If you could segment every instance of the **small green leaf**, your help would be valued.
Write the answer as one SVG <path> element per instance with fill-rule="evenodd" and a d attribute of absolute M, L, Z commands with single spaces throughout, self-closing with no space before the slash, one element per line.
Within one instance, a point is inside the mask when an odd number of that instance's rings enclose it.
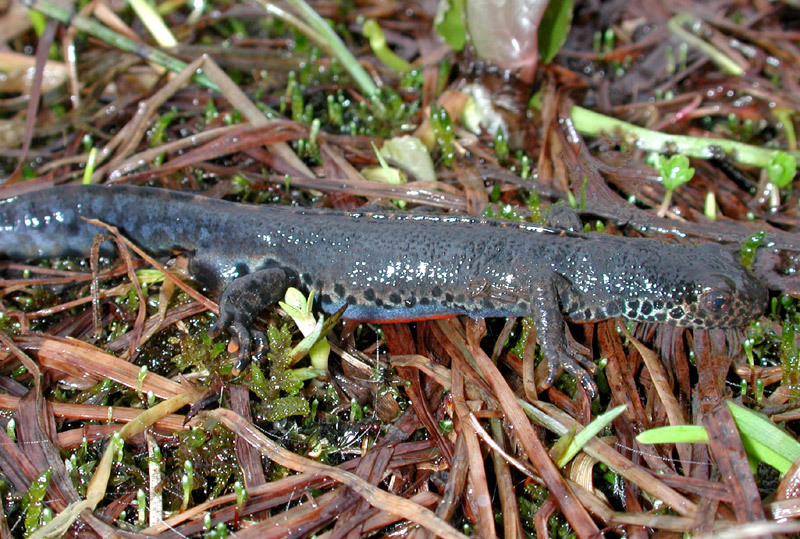
<path fill-rule="evenodd" d="M 377 58 L 384 64 L 395 71 L 400 72 L 408 71 L 411 67 L 410 63 L 396 54 L 388 47 L 384 33 L 375 19 L 367 19 L 362 26 L 362 33 L 369 41 L 371 49 Z"/>
<path fill-rule="evenodd" d="M 434 23 L 436 31 L 445 41 L 450 47 L 456 51 L 461 51 L 464 47 L 466 43 L 466 31 L 464 23 L 464 0 L 440 0 Z"/>
<path fill-rule="evenodd" d="M 636 441 L 640 443 L 652 444 L 671 443 L 708 443 L 708 433 L 704 427 L 695 425 L 680 425 L 678 426 L 668 426 L 650 429 L 641 433 L 636 437 Z"/>
<path fill-rule="evenodd" d="M 748 455 L 755 460 L 763 462 L 777 469 L 781 474 L 785 474 L 794 462 L 800 458 L 800 443 L 773 424 L 770 420 L 759 413 L 741 406 L 729 400 L 726 403 L 735 421 Z"/>
<path fill-rule="evenodd" d="M 777 469 L 781 474 L 785 474 L 794 462 L 800 459 L 800 443 L 776 426 L 765 416 L 728 400 L 726 403 L 732 415 L 741 438 L 743 446 L 751 463 L 763 462 Z M 708 434 L 704 426 L 686 425 L 656 428 L 643 432 L 636 437 L 637 442 L 650 444 L 663 443 L 708 443 Z"/>
<path fill-rule="evenodd" d="M 351 398 L 350 405 L 350 422 L 358 421 L 362 420 L 364 416 L 363 409 L 355 398 Z"/>
<path fill-rule="evenodd" d="M 628 405 L 620 405 L 600 415 L 574 436 L 570 443 L 562 455 L 558 458 L 556 463 L 558 467 L 563 467 L 579 452 L 588 441 L 602 430 L 626 409 Z"/>
<path fill-rule="evenodd" d="M 779 188 L 785 188 L 789 186 L 793 180 L 797 170 L 797 164 L 794 155 L 778 151 L 773 157 L 766 168 L 767 172 L 768 180 Z"/>
<path fill-rule="evenodd" d="M 290 396 L 296 396 L 302 389 L 306 380 L 322 377 L 326 375 L 327 370 L 311 368 L 299 368 L 297 369 L 291 369 L 284 371 L 279 382 L 282 389 Z"/>
<path fill-rule="evenodd" d="M 689 161 L 687 157 L 681 154 L 674 154 L 667 159 L 659 155 L 656 159 L 656 167 L 662 179 L 665 188 L 669 191 L 673 191 L 678 187 L 690 181 L 694 175 L 695 169 L 689 166 Z"/>
<path fill-rule="evenodd" d="M 362 170 L 361 171 L 362 176 L 368 181 L 378 182 L 393 185 L 399 185 L 407 183 L 407 178 L 401 170 L 391 167 L 384 168 L 382 167 L 369 167 Z"/>
<path fill-rule="evenodd" d="M 539 57 L 543 63 L 549 63 L 556 55 L 564 43 L 571 26 L 573 7 L 573 0 L 551 0 L 546 9 L 539 24 L 538 41 Z"/>
<path fill-rule="evenodd" d="M 313 299 L 313 289 L 309 294 L 308 300 L 297 288 L 291 287 L 286 290 L 284 301 L 278 302 L 280 307 L 291 317 L 305 337 L 312 332 L 316 326 L 317 322 L 312 313 Z"/>
<path fill-rule="evenodd" d="M 141 284 L 151 284 L 164 282 L 165 278 L 162 272 L 158 270 L 154 269 L 140 269 L 135 272 Z"/>
<path fill-rule="evenodd" d="M 407 178 L 403 171 L 389 165 L 381 152 L 373 142 L 372 144 L 373 150 L 379 162 L 380 167 L 369 167 L 360 171 L 366 180 L 390 184 L 402 184 L 407 183 Z"/>
<path fill-rule="evenodd" d="M 385 141 L 378 155 L 380 155 L 401 165 L 414 174 L 417 179 L 423 181 L 436 181 L 436 175 L 433 161 L 428 150 L 419 138 L 409 135 L 394 137 Z"/>

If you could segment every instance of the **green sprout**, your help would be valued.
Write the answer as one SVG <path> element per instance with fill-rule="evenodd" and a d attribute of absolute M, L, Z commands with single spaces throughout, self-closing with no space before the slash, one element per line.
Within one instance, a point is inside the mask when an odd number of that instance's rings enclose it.
<path fill-rule="evenodd" d="M 142 365 L 139 370 L 137 376 L 138 388 L 139 392 L 143 390 L 143 384 L 146 377 L 149 371 L 147 365 Z"/>
<path fill-rule="evenodd" d="M 661 178 L 666 191 L 665 197 L 658 211 L 658 215 L 662 217 L 665 215 L 671 201 L 674 190 L 680 186 L 690 181 L 694 175 L 695 169 L 689 166 L 689 159 L 685 156 L 680 154 L 676 154 L 667 159 L 660 155 L 656 156 L 655 161 L 655 167 Z"/>
<path fill-rule="evenodd" d="M 156 445 L 154 445 L 152 452 L 152 462 L 153 462 L 160 467 L 161 466 L 163 462 L 163 458 L 160 446 Z"/>
<path fill-rule="evenodd" d="M 369 41 L 371 49 L 377 58 L 384 64 L 391 69 L 397 72 L 403 72 L 408 71 L 411 67 L 410 63 L 393 52 L 387 45 L 386 39 L 382 29 L 374 19 L 367 19 L 364 23 L 362 29 L 362 33 Z"/>
<path fill-rule="evenodd" d="M 364 416 L 364 412 L 363 409 L 355 398 L 352 398 L 350 402 L 350 421 L 353 422 L 363 420 Z"/>
<path fill-rule="evenodd" d="M 798 332 L 798 323 L 787 317 L 783 325 L 780 346 L 780 352 L 781 364 L 783 375 L 783 382 L 788 388 L 793 399 L 796 399 L 798 394 L 798 376 L 800 369 L 800 352 L 795 342 L 795 336 Z"/>
<path fill-rule="evenodd" d="M 43 501 L 47 491 L 50 481 L 52 469 L 48 468 L 36 477 L 33 481 L 29 489 L 23 504 L 25 508 L 25 516 L 24 520 L 26 537 L 30 535 L 42 525 Z"/>
<path fill-rule="evenodd" d="M 230 533 L 225 522 L 220 522 L 212 529 L 210 529 L 210 515 L 206 515 L 209 517 L 209 526 L 205 529 L 207 530 L 203 537 L 209 539 L 221 539 L 229 536 Z M 204 527 L 205 525 L 205 519 L 204 521 Z"/>
<path fill-rule="evenodd" d="M 373 150 L 379 163 L 379 167 L 368 167 L 361 171 L 365 179 L 382 183 L 398 185 L 407 183 L 407 178 L 403 171 L 399 169 L 390 166 L 373 142 L 372 145 Z"/>
<path fill-rule="evenodd" d="M 184 463 L 184 473 L 181 478 L 181 484 L 183 492 L 181 507 L 180 511 L 183 512 L 187 509 L 192 491 L 194 487 L 194 480 L 193 465 L 191 461 L 187 460 Z"/>
<path fill-rule="evenodd" d="M 293 319 L 298 328 L 305 337 L 313 336 L 316 330 L 318 338 L 324 320 L 322 318 L 318 321 L 312 312 L 314 296 L 312 291 L 307 299 L 299 290 L 290 287 L 286 292 L 284 301 L 279 303 L 280 307 Z M 313 369 L 327 370 L 329 356 L 331 348 L 326 339 L 322 337 L 311 346 L 308 352 Z"/>
<path fill-rule="evenodd" d="M 755 401 L 759 404 L 763 401 L 764 393 L 764 380 L 760 378 L 755 380 L 754 387 L 754 397 Z"/>
<path fill-rule="evenodd" d="M 146 495 L 143 489 L 138 489 L 135 502 L 138 512 L 137 519 L 137 523 L 141 526 L 145 525 L 147 503 L 146 502 Z"/>
<path fill-rule="evenodd" d="M 747 337 L 749 338 L 744 339 L 742 343 L 743 348 L 748 363 L 751 367 L 755 365 L 753 351 L 755 340 L 751 337 Z M 743 393 L 747 393 L 744 390 Z"/>
<path fill-rule="evenodd" d="M 530 159 L 527 155 L 523 154 L 519 159 L 520 168 L 519 175 L 524 181 L 530 178 L 531 172 L 531 163 Z"/>
<path fill-rule="evenodd" d="M 237 511 L 241 511 L 244 505 L 248 498 L 248 494 L 241 481 L 236 481 L 234 484 L 234 489 L 236 497 L 236 503 Z"/>
<path fill-rule="evenodd" d="M 336 97 L 332 94 L 328 94 L 326 99 L 327 105 L 328 122 L 335 126 L 341 126 L 344 122 L 344 108 L 341 103 L 337 101 Z"/>
<path fill-rule="evenodd" d="M 765 239 L 766 233 L 764 230 L 759 230 L 748 238 L 742 246 L 740 252 L 740 262 L 747 268 L 751 268 L 756 251 Z"/>
<path fill-rule="evenodd" d="M 793 155 L 783 152 L 777 152 L 772 158 L 766 168 L 767 176 L 769 182 L 778 187 L 784 189 L 790 186 L 797 171 L 797 164 L 796 159 Z"/>
<path fill-rule="evenodd" d="M 218 109 L 213 98 L 209 98 L 206 103 L 205 110 L 205 119 L 206 123 L 209 123 L 216 119 L 219 115 Z"/>
<path fill-rule="evenodd" d="M 495 138 L 494 143 L 495 154 L 498 160 L 502 162 L 508 158 L 509 154 L 509 150 L 504 131 L 502 129 L 497 131 Z"/>
<path fill-rule="evenodd" d="M 96 164 L 97 156 L 97 151 L 95 147 L 92 147 L 89 153 L 84 171 L 82 180 L 83 184 L 91 184 L 91 178 L 94 172 Z"/>
<path fill-rule="evenodd" d="M 431 107 L 431 116 L 430 120 L 435 139 L 440 148 L 443 162 L 445 166 L 449 168 L 453 165 L 455 158 L 455 135 L 452 121 L 447 111 L 444 107 L 439 108 Z"/>
<path fill-rule="evenodd" d="M 704 214 L 708 220 L 716 220 L 717 216 L 717 205 L 715 196 L 714 192 L 710 191 L 706 194 L 704 205 Z"/>
<path fill-rule="evenodd" d="M 116 462 L 122 462 L 124 457 L 124 441 L 119 432 L 115 432 L 111 437 L 107 451 L 109 451 L 112 453 L 116 452 L 115 458 Z"/>
<path fill-rule="evenodd" d="M 317 140 L 321 127 L 321 122 L 318 118 L 314 118 L 311 123 L 309 132 L 308 145 L 308 150 L 311 155 L 319 156 L 319 149 Z"/>
<path fill-rule="evenodd" d="M 16 433 L 16 423 L 14 418 L 10 418 L 8 422 L 6 428 L 6 434 L 12 441 L 16 441 L 17 438 Z"/>

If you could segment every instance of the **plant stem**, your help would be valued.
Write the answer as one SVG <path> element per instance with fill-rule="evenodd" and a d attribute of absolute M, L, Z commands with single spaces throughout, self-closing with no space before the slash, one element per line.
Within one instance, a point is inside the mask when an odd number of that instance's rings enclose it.
<path fill-rule="evenodd" d="M 319 35 L 324 37 L 328 47 L 350 74 L 363 91 L 378 107 L 383 108 L 378 98 L 379 89 L 368 74 L 362 67 L 355 56 L 348 49 L 341 39 L 324 19 L 307 3 L 303 0 L 287 0 L 287 3 L 293 7 L 305 18 L 305 22 L 315 30 Z"/>
<path fill-rule="evenodd" d="M 733 161 L 743 164 L 761 168 L 766 167 L 779 151 L 762 148 L 726 139 L 697 137 L 661 133 L 588 110 L 574 105 L 570 110 L 570 116 L 576 130 L 584 135 L 593 136 L 608 135 L 621 137 L 624 141 L 642 150 L 663 153 L 679 153 L 689 157 L 705 159 L 719 158 L 720 149 Z M 796 157 L 800 159 L 800 152 L 787 152 Z"/>
<path fill-rule="evenodd" d="M 681 25 L 684 23 L 693 23 L 698 22 L 696 18 L 686 13 L 679 13 L 672 18 L 668 23 L 668 27 L 671 33 L 691 46 L 699 50 L 711 59 L 724 73 L 735 76 L 742 76 L 745 70 L 733 60 L 711 44 L 697 36 L 686 30 Z"/>
<path fill-rule="evenodd" d="M 667 189 L 665 193 L 664 197 L 658 209 L 657 214 L 658 217 L 665 217 L 670 205 L 673 193 L 673 190 Z"/>

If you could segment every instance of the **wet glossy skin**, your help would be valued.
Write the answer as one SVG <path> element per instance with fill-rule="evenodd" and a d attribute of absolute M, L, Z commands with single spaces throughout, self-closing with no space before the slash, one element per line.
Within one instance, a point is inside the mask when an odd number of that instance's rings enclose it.
<path fill-rule="evenodd" d="M 6 258 L 27 259 L 87 253 L 97 229 L 78 217 L 96 218 L 120 228 L 133 242 L 158 255 L 181 249 L 191 254 L 191 272 L 200 283 L 222 294 L 218 329 L 228 329 L 241 341 L 249 341 L 254 313 L 282 296 L 287 286 L 297 284 L 316 291 L 322 309 L 330 313 L 347 303 L 346 318 L 369 321 L 419 320 L 466 313 L 474 317 L 534 315 L 540 342 L 552 367 L 562 366 L 574 374 L 582 374 L 576 362 L 586 364 L 565 346 L 561 313 L 576 321 L 620 317 L 700 328 L 740 327 L 764 312 L 767 290 L 726 251 L 717 245 L 672 246 L 655 240 L 625 238 L 602 234 L 580 234 L 554 228 L 448 215 L 343 212 L 243 205 L 171 191 L 125 186 L 71 186 L 42 191 L 0 202 L 0 251 Z"/>

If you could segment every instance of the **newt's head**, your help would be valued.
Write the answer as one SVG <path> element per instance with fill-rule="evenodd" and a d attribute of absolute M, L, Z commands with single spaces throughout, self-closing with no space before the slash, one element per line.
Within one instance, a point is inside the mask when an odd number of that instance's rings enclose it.
<path fill-rule="evenodd" d="M 719 245 L 710 242 L 692 247 L 673 247 L 670 253 L 674 258 L 666 258 L 659 260 L 662 276 L 666 277 L 660 289 L 648 300 L 648 294 L 626 301 L 625 316 L 635 320 L 664 322 L 679 326 L 707 329 L 741 327 L 764 313 L 768 300 L 768 292 L 765 286 L 755 277 L 728 251 Z"/>

